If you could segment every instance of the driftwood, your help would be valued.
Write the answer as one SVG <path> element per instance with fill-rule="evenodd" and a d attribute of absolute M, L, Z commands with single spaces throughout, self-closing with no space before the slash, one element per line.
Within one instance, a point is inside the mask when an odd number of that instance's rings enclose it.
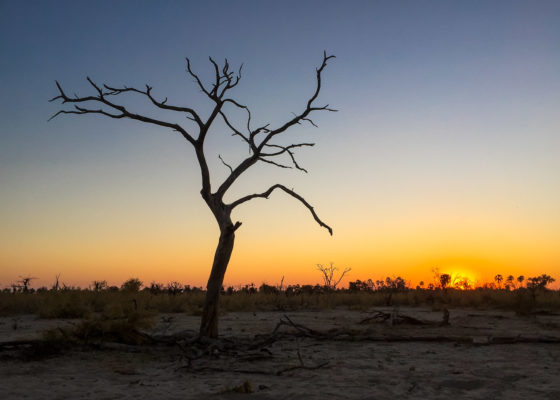
<path fill-rule="evenodd" d="M 267 348 L 261 348 L 260 351 L 252 351 L 250 346 L 244 346 L 243 340 L 239 342 L 238 348 L 234 350 L 218 351 L 219 355 L 211 350 L 202 351 L 195 357 L 189 355 L 193 349 L 182 348 L 188 363 L 179 367 L 175 370 L 185 370 L 196 373 L 209 371 L 214 372 L 229 372 L 249 374 L 270 375 L 275 375 L 279 376 L 288 372 L 301 369 L 306 370 L 314 370 L 326 367 L 330 363 L 327 361 L 314 365 L 306 365 L 302 357 L 298 344 L 297 353 L 298 365 L 288 366 L 277 370 L 273 370 L 269 368 L 252 369 L 236 368 L 217 366 L 211 362 L 206 365 L 194 366 L 194 361 L 211 358 L 212 356 L 217 357 L 220 355 L 227 355 L 235 361 L 235 363 L 244 362 L 264 361 L 276 358 L 272 351 Z M 222 346 L 215 345 L 214 350 L 216 350 Z"/>
<path fill-rule="evenodd" d="M 299 363 L 299 365 L 294 366 L 285 368 L 276 372 L 277 373 L 275 374 L 279 376 L 287 372 L 293 371 L 298 369 L 313 370 L 319 369 L 327 366 L 329 363 L 328 361 L 318 364 L 314 366 L 306 366 L 301 356 L 299 348 L 298 348 L 297 352 Z"/>
<path fill-rule="evenodd" d="M 388 342 L 456 343 L 475 346 L 480 345 L 502 345 L 522 343 L 527 344 L 560 344 L 560 337 L 544 336 L 489 336 L 455 335 L 422 335 L 372 334 L 365 330 L 353 330 L 346 328 L 331 329 L 326 331 L 317 330 L 295 321 L 285 314 L 271 333 L 262 335 L 255 335 L 253 339 L 241 338 L 230 340 L 220 339 L 202 342 L 193 342 L 185 346 L 181 345 L 188 363 L 178 368 L 192 373 L 209 372 L 224 372 L 246 374 L 278 376 L 298 370 L 314 370 L 328 367 L 329 361 L 324 361 L 311 365 L 305 363 L 299 347 L 299 339 L 304 340 L 308 343 L 314 341 Z M 297 342 L 297 364 L 278 368 L 263 363 L 264 368 L 249 368 L 239 367 L 238 363 L 250 363 L 261 361 L 265 362 L 275 360 L 278 365 L 280 354 L 273 352 L 269 347 L 279 341 L 285 342 Z M 420 321 L 422 325 L 443 326 L 449 314 L 444 312 L 444 320 L 433 322 L 403 318 L 403 322 L 416 324 Z M 376 313 L 371 320 L 388 321 L 390 317 L 386 317 L 386 313 Z M 225 357 L 226 365 L 213 361 Z"/>
<path fill-rule="evenodd" d="M 78 341 L 77 344 L 90 344 L 102 349 L 119 349 L 125 346 L 129 348 L 150 345 L 160 345 L 177 346 L 191 361 L 205 356 L 232 355 L 248 361 L 268 358 L 273 355 L 268 348 L 273 343 L 284 339 L 307 338 L 317 340 L 350 341 L 401 342 L 451 342 L 481 344 L 547 343 L 560 343 L 560 337 L 552 336 L 516 336 L 428 335 L 398 335 L 394 334 L 372 335 L 366 331 L 346 328 L 336 328 L 325 331 L 316 330 L 294 321 L 288 315 L 284 315 L 270 334 L 263 334 L 255 335 L 253 339 L 226 338 L 214 339 L 198 336 L 195 331 L 188 330 L 171 335 L 149 335 L 145 333 L 140 334 L 147 339 L 143 345 L 134 345 L 102 339 L 95 343 L 83 343 Z M 395 324 L 403 324 L 437 326 L 447 325 L 450 313 L 444 308 L 443 321 L 426 321 L 396 313 L 391 314 L 379 311 L 372 316 L 361 320 L 359 324 L 363 325 L 373 322 L 381 322 L 393 320 Z M 52 343 L 47 339 L 26 339 L 18 340 L 0 341 L 0 351 L 28 347 L 48 345 Z M 67 345 L 76 344 L 70 341 Z"/>
<path fill-rule="evenodd" d="M 473 346 L 524 344 L 560 344 L 560 336 L 526 336 L 454 335 L 446 329 L 435 332 L 432 328 L 427 331 L 417 330 L 412 335 L 406 330 L 375 330 L 360 328 L 360 325 L 381 322 L 396 324 L 424 325 L 433 327 L 445 325 L 450 315 L 444 310 L 443 321 L 425 321 L 396 313 L 377 312 L 371 316 L 362 320 L 356 325 L 325 330 L 314 329 L 296 321 L 287 315 L 282 316 L 271 333 L 239 338 L 221 338 L 213 339 L 198 335 L 196 331 L 185 331 L 171 335 L 153 335 L 139 344 L 116 343 L 113 337 L 104 337 L 94 341 L 78 341 L 69 336 L 63 336 L 54 341 L 46 339 L 16 340 L 0 341 L 0 352 L 14 353 L 15 358 L 32 359 L 55 356 L 65 349 L 78 347 L 82 349 L 128 352 L 143 351 L 151 347 L 175 347 L 180 350 L 172 353 L 179 357 L 181 365 L 176 369 L 193 373 L 208 372 L 223 372 L 277 376 L 301 370 L 315 370 L 329 367 L 329 361 L 305 362 L 300 349 L 300 340 L 308 345 L 318 341 L 408 343 L 414 342 L 433 343 L 454 343 Z M 277 350 L 290 343 L 296 346 L 297 362 L 286 358 L 285 350 Z M 254 367 L 254 363 L 260 363 L 261 368 Z M 282 342 L 282 346 L 273 346 L 277 342 Z"/>
<path fill-rule="evenodd" d="M 257 335 L 254 337 L 262 340 L 256 342 L 255 346 L 269 345 L 279 340 L 291 337 L 298 337 L 311 338 L 315 340 L 348 341 L 391 342 L 438 342 L 442 343 L 449 342 L 478 345 L 501 344 L 533 343 L 552 344 L 556 344 L 560 343 L 560 337 L 552 336 L 483 336 L 461 335 L 397 335 L 393 334 L 377 335 L 373 335 L 363 331 L 351 330 L 346 328 L 340 329 L 333 329 L 323 332 L 312 329 L 295 322 L 284 314 L 284 318 L 280 320 L 273 332 L 268 335 Z M 423 321 L 410 317 L 402 316 L 404 321 L 410 322 L 416 324 L 438 326 L 446 325 L 447 321 L 449 317 L 449 313 L 444 310 L 444 317 L 442 322 Z M 373 317 L 362 320 L 360 324 L 368 323 L 370 321 L 384 321 L 389 320 L 388 313 L 378 312 Z M 284 326 L 293 328 L 292 332 L 280 332 L 280 328 Z"/>
<path fill-rule="evenodd" d="M 395 311 L 392 313 L 388 313 L 380 311 L 376 311 L 374 315 L 370 317 L 364 319 L 359 322 L 359 324 L 365 324 L 373 322 L 389 322 L 391 326 L 404 324 L 413 325 L 419 325 L 442 326 L 449 325 L 449 317 L 450 315 L 448 310 L 444 307 L 442 321 L 438 322 L 421 320 L 416 318 L 401 314 Z"/>

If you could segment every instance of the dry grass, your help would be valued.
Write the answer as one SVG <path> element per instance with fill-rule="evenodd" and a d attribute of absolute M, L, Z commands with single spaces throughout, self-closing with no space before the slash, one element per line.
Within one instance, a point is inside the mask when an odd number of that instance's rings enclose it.
<path fill-rule="evenodd" d="M 439 289 L 407 289 L 392 291 L 383 290 L 371 291 L 328 290 L 318 287 L 310 287 L 305 290 L 292 291 L 266 290 L 242 290 L 225 292 L 221 298 L 221 312 L 250 311 L 301 310 L 321 310 L 345 307 L 352 310 L 365 310 L 371 307 L 383 305 L 430 306 L 436 309 L 444 307 L 492 308 L 513 310 L 521 314 L 539 310 L 560 310 L 560 291 L 543 289 L 535 290 L 524 288 L 513 290 L 503 290 L 483 288 L 473 290 Z M 113 290 L 108 289 L 98 291 L 69 289 L 71 290 L 48 290 L 29 293 L 14 293 L 0 292 L 0 316 L 6 316 L 22 314 L 35 314 L 42 318 L 86 318 L 101 315 L 113 316 L 126 314 L 132 311 L 144 313 L 185 313 L 191 315 L 200 315 L 204 302 L 205 292 L 200 290 L 179 292 L 174 294 L 166 291 L 154 292 L 147 289 L 139 291 Z"/>

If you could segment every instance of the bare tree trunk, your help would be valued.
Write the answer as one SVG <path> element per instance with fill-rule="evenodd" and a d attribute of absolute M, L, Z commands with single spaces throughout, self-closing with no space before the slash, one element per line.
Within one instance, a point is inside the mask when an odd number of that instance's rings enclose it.
<path fill-rule="evenodd" d="M 234 232 L 235 228 L 230 222 L 227 226 L 221 229 L 219 241 L 216 250 L 210 276 L 207 285 L 207 290 L 200 328 L 200 336 L 214 338 L 218 337 L 218 324 L 219 298 L 225 274 L 233 249 L 235 236 Z"/>

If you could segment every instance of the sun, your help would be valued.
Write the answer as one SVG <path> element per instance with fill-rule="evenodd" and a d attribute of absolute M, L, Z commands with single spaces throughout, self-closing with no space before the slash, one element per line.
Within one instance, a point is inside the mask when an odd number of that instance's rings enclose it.
<path fill-rule="evenodd" d="M 449 268 L 446 272 L 451 278 L 449 285 L 449 287 L 461 290 L 467 290 L 474 289 L 478 280 L 475 273 L 466 269 L 462 268 Z"/>

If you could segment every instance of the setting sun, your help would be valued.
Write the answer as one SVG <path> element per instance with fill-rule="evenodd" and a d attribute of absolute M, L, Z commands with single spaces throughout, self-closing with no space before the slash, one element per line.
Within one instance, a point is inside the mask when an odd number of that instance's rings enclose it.
<path fill-rule="evenodd" d="M 193 398 L 235 398 L 300 399 L 363 399 L 560 398 L 558 367 L 560 356 L 560 0 L 497 0 L 487 1 L 333 0 L 153 1 L 0 0 L 0 37 L 2 89 L 0 93 L 0 374 L 2 399 Z"/>
<path fill-rule="evenodd" d="M 447 268 L 442 268 L 441 273 L 444 274 L 448 274 L 450 278 L 449 286 L 458 289 L 464 290 L 473 289 L 479 285 L 485 283 L 480 281 L 480 276 L 471 270 L 459 267 L 452 266 Z"/>

